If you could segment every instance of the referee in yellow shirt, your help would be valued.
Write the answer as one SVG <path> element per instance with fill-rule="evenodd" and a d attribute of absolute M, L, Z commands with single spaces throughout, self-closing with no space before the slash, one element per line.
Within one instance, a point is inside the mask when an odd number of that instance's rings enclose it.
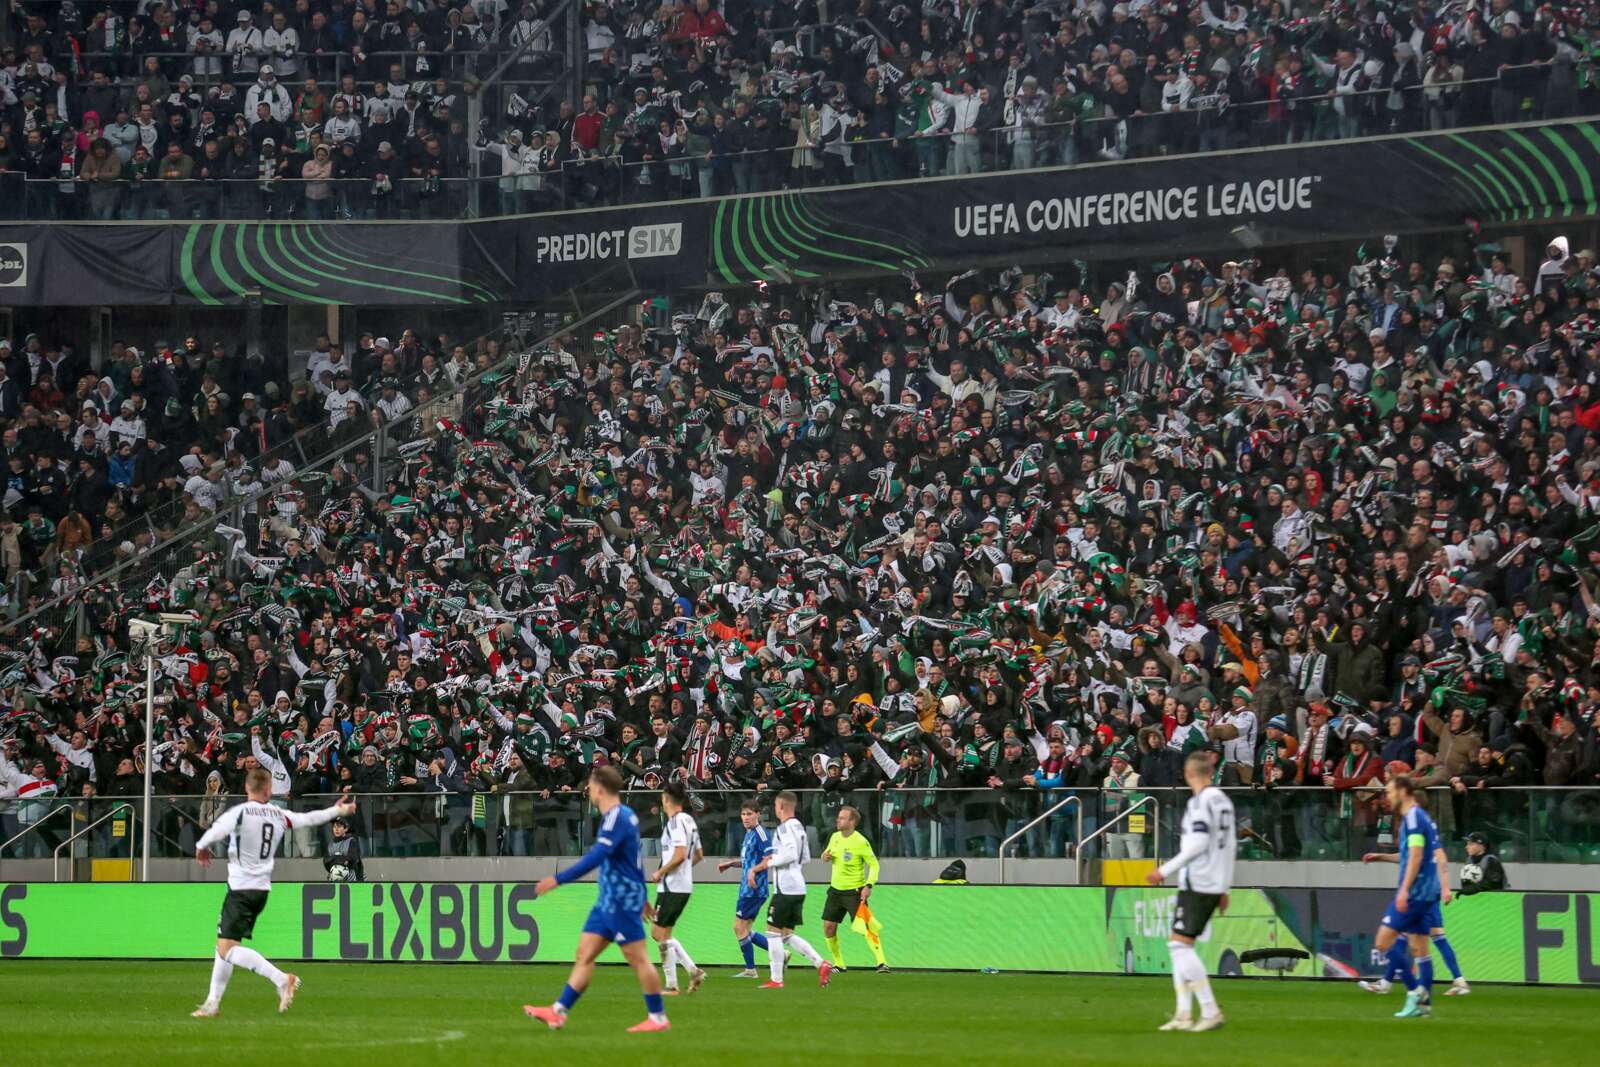
<path fill-rule="evenodd" d="M 825 939 L 837 971 L 846 970 L 838 937 L 838 924 L 855 918 L 860 907 L 866 904 L 879 876 L 879 862 L 871 844 L 858 830 L 861 816 L 857 808 L 845 806 L 838 811 L 836 821 L 837 830 L 831 837 L 821 858 L 832 864 L 830 885 L 822 915 Z M 864 935 L 876 960 L 878 973 L 889 973 L 880 937 L 869 925 L 868 933 Z"/>

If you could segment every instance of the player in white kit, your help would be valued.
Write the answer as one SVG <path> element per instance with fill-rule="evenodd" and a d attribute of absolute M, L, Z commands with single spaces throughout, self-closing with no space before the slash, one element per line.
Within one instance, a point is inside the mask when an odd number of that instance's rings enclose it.
<path fill-rule="evenodd" d="M 212 978 L 207 999 L 191 1014 L 199 1019 L 219 1015 L 219 1006 L 235 965 L 241 966 L 272 981 L 279 993 L 279 1012 L 287 1011 L 300 985 L 299 976 L 279 970 L 258 952 L 239 943 L 251 936 L 257 918 L 266 906 L 277 849 L 290 829 L 315 827 L 356 811 L 355 801 L 345 797 L 335 806 L 308 813 L 292 813 L 271 805 L 271 775 L 259 767 L 248 772 L 245 782 L 247 801 L 226 810 L 196 844 L 196 859 L 203 868 L 211 863 L 211 847 L 227 840 L 228 887 L 219 922 Z"/>
<path fill-rule="evenodd" d="M 1169 947 L 1177 1002 L 1174 1017 L 1158 1029 L 1165 1031 L 1205 1031 L 1219 1028 L 1225 1021 L 1212 991 L 1205 966 L 1193 948 L 1196 940 L 1202 935 L 1213 913 L 1225 914 L 1233 876 L 1236 851 L 1236 830 L 1233 804 L 1224 792 L 1212 784 L 1212 759 L 1207 752 L 1194 752 L 1185 760 L 1184 777 L 1192 792 L 1184 813 L 1179 853 L 1146 877 L 1152 885 L 1179 874 L 1179 891 Z M 1191 1014 L 1193 997 L 1200 999 L 1201 1017 L 1197 1022 Z"/>
<path fill-rule="evenodd" d="M 664 975 L 664 995 L 676 995 L 678 991 L 678 969 L 680 964 L 688 971 L 690 978 L 688 992 L 693 994 L 703 983 L 707 974 L 698 967 L 672 932 L 689 901 L 693 888 L 692 866 L 703 858 L 703 848 L 696 823 L 687 810 L 688 794 L 683 783 L 675 781 L 667 784 L 662 793 L 662 808 L 667 817 L 661 840 L 662 865 L 647 877 L 650 882 L 660 884 L 652 914 L 652 934 L 660 950 Z"/>
<path fill-rule="evenodd" d="M 773 837 L 773 851 L 753 868 L 747 880 L 752 884 L 761 872 L 770 870 L 775 892 L 768 906 L 767 929 L 770 980 L 762 985 L 761 989 L 782 989 L 784 984 L 784 965 L 787 952 L 794 952 L 817 968 L 819 983 L 824 988 L 829 985 L 833 969 L 796 931 L 802 924 L 806 890 L 803 866 L 810 858 L 809 843 L 803 826 L 795 816 L 798 798 L 794 792 L 785 790 L 774 799 L 774 811 L 779 823 Z"/>

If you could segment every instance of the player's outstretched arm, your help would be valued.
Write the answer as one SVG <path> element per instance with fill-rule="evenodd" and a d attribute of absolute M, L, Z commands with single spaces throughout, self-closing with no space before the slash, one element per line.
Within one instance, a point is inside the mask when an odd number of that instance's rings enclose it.
<path fill-rule="evenodd" d="M 299 827 L 314 827 L 328 823 L 339 817 L 351 815 L 356 811 L 356 803 L 350 796 L 344 796 L 333 806 L 313 811 L 290 813 L 288 817 L 291 825 Z"/>
<path fill-rule="evenodd" d="M 1399 853 L 1370 852 L 1363 855 L 1362 862 L 1365 864 L 1377 862 L 1388 863 L 1398 863 Z"/>
<path fill-rule="evenodd" d="M 604 859 L 613 851 L 614 844 L 608 837 L 601 835 L 586 853 L 577 862 L 553 875 L 541 880 L 536 887 L 536 895 L 541 895 L 557 887 L 580 879 L 599 866 Z"/>

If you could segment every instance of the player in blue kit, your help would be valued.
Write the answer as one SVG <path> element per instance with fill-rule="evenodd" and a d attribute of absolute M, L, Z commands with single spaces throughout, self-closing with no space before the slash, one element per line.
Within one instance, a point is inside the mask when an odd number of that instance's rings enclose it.
<path fill-rule="evenodd" d="M 638 978 L 647 1009 L 647 1019 L 629 1029 L 630 1033 L 667 1031 L 671 1028 L 664 1010 L 659 974 L 647 955 L 643 920 L 647 905 L 646 881 L 640 860 L 639 822 L 634 812 L 621 802 L 622 780 L 615 768 L 602 765 L 591 774 L 586 792 L 603 817 L 595 844 L 576 864 L 540 881 L 536 887 L 537 897 L 578 879 L 598 867 L 598 898 L 585 923 L 572 971 L 556 1003 L 549 1006 L 524 1005 L 524 1013 L 554 1029 L 560 1029 L 592 978 L 596 960 L 609 943 L 616 943 Z"/>
<path fill-rule="evenodd" d="M 766 935 L 752 929 L 766 903 L 768 895 L 768 875 L 765 869 L 754 870 L 772 851 L 771 834 L 761 825 L 759 807 L 754 799 L 744 801 L 741 807 L 741 821 L 747 832 L 743 840 L 740 859 L 719 862 L 717 870 L 721 872 L 735 866 L 740 867 L 741 873 L 733 926 L 746 968 L 734 976 L 741 978 L 759 978 L 755 966 L 754 948 L 767 951 Z"/>
<path fill-rule="evenodd" d="M 1434 856 L 1441 847 L 1435 824 L 1418 803 L 1411 778 L 1403 774 L 1392 777 L 1386 787 L 1389 803 L 1399 822 L 1397 835 L 1400 876 L 1396 895 L 1377 932 L 1374 948 L 1389 959 L 1391 972 L 1398 971 L 1407 988 L 1406 1005 L 1394 1016 L 1398 1018 L 1424 1017 L 1430 1014 L 1433 977 L 1430 932 L 1443 926 L 1440 910 L 1442 886 Z M 1404 956 L 1409 946 L 1409 960 Z"/>
<path fill-rule="evenodd" d="M 1457 957 L 1444 929 L 1441 925 L 1430 930 L 1430 940 L 1452 975 L 1452 982 L 1445 992 L 1449 996 L 1462 996 L 1471 994 L 1471 988 L 1463 974 Z M 1409 955 L 1403 952 L 1398 965 L 1384 954 L 1375 951 L 1373 963 L 1383 970 L 1381 977 L 1359 982 L 1362 989 L 1381 995 L 1387 994 L 1409 964 Z M 1449 877 L 1448 857 L 1442 847 L 1435 851 L 1434 860 L 1440 883 L 1442 905 L 1448 907 L 1452 899 Z M 1380 862 L 1399 863 L 1400 853 L 1382 853 L 1374 852 L 1363 855 L 1363 863 Z"/>

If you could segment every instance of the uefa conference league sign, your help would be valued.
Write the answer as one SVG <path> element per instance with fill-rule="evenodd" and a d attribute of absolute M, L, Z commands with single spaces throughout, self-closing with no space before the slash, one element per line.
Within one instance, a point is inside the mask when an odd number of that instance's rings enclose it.
<path fill-rule="evenodd" d="M 1321 177 L 1304 176 L 1248 182 L 1182 186 L 1095 193 L 1030 200 L 1025 204 L 1009 202 L 957 205 L 953 208 L 953 235 L 959 238 L 1028 233 L 1055 233 L 1069 238 L 1072 233 L 1090 227 L 1194 222 L 1203 219 L 1238 219 L 1313 209 L 1312 187 Z"/>

